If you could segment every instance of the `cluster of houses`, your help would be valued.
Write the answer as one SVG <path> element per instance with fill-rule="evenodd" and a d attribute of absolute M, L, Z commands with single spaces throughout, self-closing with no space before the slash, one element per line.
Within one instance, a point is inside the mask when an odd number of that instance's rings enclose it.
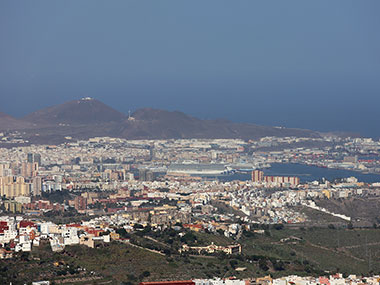
<path fill-rule="evenodd" d="M 274 279 L 270 276 L 241 280 L 243 279 L 230 278 L 222 279 L 218 278 L 210 279 L 199 279 L 189 280 L 169 281 L 147 282 L 141 282 L 140 285 L 286 285 L 290 284 L 295 285 L 344 285 L 348 284 L 352 285 L 367 284 L 379 284 L 380 279 L 380 275 L 367 277 L 354 275 L 350 275 L 346 277 L 339 273 L 333 275 L 316 277 L 292 275 Z"/>
<path fill-rule="evenodd" d="M 9 258 L 13 256 L 13 252 L 30 252 L 34 246 L 39 246 L 42 239 L 43 240 L 48 240 L 50 244 L 52 251 L 61 251 L 68 245 L 82 244 L 92 248 L 96 246 L 97 243 L 107 243 L 111 241 L 111 239 L 117 239 L 119 238 L 118 234 L 107 232 L 104 230 L 81 224 L 74 224 L 58 225 L 51 222 L 34 222 L 25 220 L 21 217 L 12 217 L 6 216 L 1 218 L 0 225 L 0 258 Z"/>

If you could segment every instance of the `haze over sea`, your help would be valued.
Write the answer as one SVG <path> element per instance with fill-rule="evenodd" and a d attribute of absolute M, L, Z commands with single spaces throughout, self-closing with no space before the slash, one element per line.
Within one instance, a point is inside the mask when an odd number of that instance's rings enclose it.
<path fill-rule="evenodd" d="M 101 1 L 91 0 L 73 1 L 22 0 L 18 1 L 0 1 L 0 77 L 1 111 L 19 117 L 45 107 L 88 96 L 98 99 L 125 113 L 144 107 L 177 110 L 202 118 L 225 118 L 235 121 L 327 131 L 349 131 L 375 137 L 379 137 L 378 110 L 380 103 L 380 16 L 380 1 L 329 0 L 313 1 L 223 1 L 219 0 L 201 1 Z"/>

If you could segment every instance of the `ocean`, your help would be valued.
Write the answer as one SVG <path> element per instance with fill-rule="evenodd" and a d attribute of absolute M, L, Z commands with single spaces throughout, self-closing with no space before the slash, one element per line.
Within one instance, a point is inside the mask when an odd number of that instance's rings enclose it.
<path fill-rule="evenodd" d="M 330 181 L 341 178 L 345 178 L 353 176 L 357 178 L 359 182 L 372 183 L 376 182 L 380 182 L 380 174 L 367 174 L 355 171 L 347 170 L 324 168 L 320 167 L 301 164 L 287 163 L 284 164 L 280 163 L 273 163 L 270 168 L 263 169 L 264 175 L 273 176 L 298 176 L 301 182 L 309 182 L 317 180 L 320 180 L 324 178 Z M 251 180 L 251 175 L 250 171 L 245 173 L 237 173 L 228 176 L 218 177 L 220 181 L 247 180 Z"/>

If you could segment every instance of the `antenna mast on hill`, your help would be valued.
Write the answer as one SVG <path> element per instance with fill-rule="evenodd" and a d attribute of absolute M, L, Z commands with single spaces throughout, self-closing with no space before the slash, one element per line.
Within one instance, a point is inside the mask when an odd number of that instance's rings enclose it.
<path fill-rule="evenodd" d="M 135 118 L 131 116 L 131 112 L 129 109 L 128 114 L 128 120 L 130 121 L 134 121 L 135 119 Z"/>

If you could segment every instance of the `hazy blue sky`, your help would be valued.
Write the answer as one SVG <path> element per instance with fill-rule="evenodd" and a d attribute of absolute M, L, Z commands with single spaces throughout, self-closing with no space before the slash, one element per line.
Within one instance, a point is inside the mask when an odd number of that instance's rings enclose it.
<path fill-rule="evenodd" d="M 358 131 L 366 135 L 380 136 L 379 112 L 380 98 L 380 0 L 260 1 L 225 1 L 219 0 L 185 1 L 177 0 L 127 1 L 66 0 L 62 1 L 27 1 L 1 0 L 0 5 L 0 110 L 15 116 L 21 116 L 40 108 L 87 96 L 94 97 L 123 112 L 144 107 L 178 110 L 203 118 L 226 118 L 231 120 L 323 130 L 339 130 Z"/>

